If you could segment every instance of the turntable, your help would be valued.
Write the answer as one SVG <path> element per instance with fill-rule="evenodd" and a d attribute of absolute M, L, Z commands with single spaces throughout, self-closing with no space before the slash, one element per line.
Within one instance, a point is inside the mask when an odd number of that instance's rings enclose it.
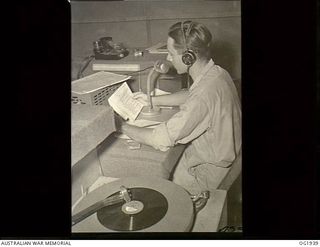
<path fill-rule="evenodd" d="M 192 196 L 181 187 L 170 181 L 161 178 L 153 177 L 126 177 L 101 186 L 94 190 L 85 197 L 79 203 L 75 208 L 72 218 L 72 232 L 76 233 L 103 232 L 185 232 L 190 231 L 193 226 L 195 214 L 205 206 L 210 194 L 206 191 L 198 195 Z"/>

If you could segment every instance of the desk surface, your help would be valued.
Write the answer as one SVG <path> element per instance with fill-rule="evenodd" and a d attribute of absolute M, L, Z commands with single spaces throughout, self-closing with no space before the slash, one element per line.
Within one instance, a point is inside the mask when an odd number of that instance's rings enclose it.
<path fill-rule="evenodd" d="M 105 176 L 114 177 L 143 176 L 155 176 L 167 179 L 169 178 L 176 164 L 185 148 L 185 145 L 178 145 L 171 148 L 165 152 L 159 150 L 155 150 L 152 146 L 142 145 L 140 149 L 133 150 L 129 149 L 126 140 L 118 138 L 112 135 L 99 146 L 98 153 L 103 170 Z M 180 109 L 177 108 L 172 109 L 161 109 L 161 115 L 151 117 L 138 115 L 138 119 L 145 119 L 163 122 L 167 120 Z"/>
<path fill-rule="evenodd" d="M 108 177 L 122 178 L 123 177 L 148 176 L 162 177 L 168 180 L 177 162 L 185 148 L 185 145 L 177 145 L 164 152 L 156 150 L 152 147 L 142 144 L 140 149 L 133 150 L 129 149 L 126 140 L 118 138 L 112 135 L 103 142 L 98 148 L 98 154 L 104 175 Z"/>

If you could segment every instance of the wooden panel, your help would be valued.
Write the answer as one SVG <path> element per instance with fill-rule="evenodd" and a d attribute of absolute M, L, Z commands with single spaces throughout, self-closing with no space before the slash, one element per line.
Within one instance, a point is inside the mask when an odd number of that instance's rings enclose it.
<path fill-rule="evenodd" d="M 241 78 L 241 10 L 240 1 L 129 1 L 121 2 L 118 1 L 114 2 L 72 2 L 72 60 L 76 63 L 80 61 L 85 57 L 92 54 L 92 42 L 102 36 L 112 36 L 115 42 L 122 42 L 127 48 L 144 47 L 148 47 L 160 41 L 166 41 L 168 28 L 175 22 L 188 19 L 204 23 L 213 32 L 215 40 L 213 47 L 213 56 L 216 62 L 228 71 L 235 80 Z"/>
<path fill-rule="evenodd" d="M 208 27 L 211 32 L 213 36 L 213 40 L 212 51 L 213 58 L 217 64 L 226 69 L 235 80 L 241 78 L 241 17 L 231 17 L 229 18 L 197 18 L 192 20 L 202 23 Z M 155 44 L 160 41 L 166 41 L 168 28 L 173 24 L 182 20 L 180 19 L 172 19 L 170 20 L 154 20 L 150 21 L 151 44 Z"/>
<path fill-rule="evenodd" d="M 111 2 L 101 1 L 77 2 L 71 2 L 71 17 L 72 23 L 105 22 L 124 21 L 145 20 L 144 2 L 129 2 L 117 1 Z"/>
<path fill-rule="evenodd" d="M 74 59 L 78 55 L 81 59 L 88 55 L 92 54 L 93 44 L 92 46 L 93 41 L 98 39 L 104 36 L 109 36 L 113 37 L 113 42 L 121 42 L 126 47 L 147 47 L 147 40 L 146 23 L 139 21 L 135 21 L 133 22 L 116 22 L 112 23 L 108 22 L 104 23 L 74 24 L 72 24 L 72 55 Z"/>
<path fill-rule="evenodd" d="M 106 2 L 102 1 L 82 2 L 71 2 L 71 16 L 72 23 L 108 22 L 121 21 L 131 21 L 159 19 L 193 18 L 196 18 L 200 16 L 207 18 L 221 17 L 240 16 L 240 1 L 124 1 Z"/>
<path fill-rule="evenodd" d="M 205 25 L 206 25 L 213 34 L 212 55 L 216 63 L 225 69 L 229 72 L 233 79 L 237 79 L 241 78 L 241 17 L 234 17 L 232 18 L 226 18 L 199 20 Z"/>
<path fill-rule="evenodd" d="M 168 1 L 155 1 L 149 2 L 146 6 L 146 10 L 147 18 L 152 20 L 157 19 L 174 19 L 197 18 L 200 16 L 204 18 L 223 17 L 240 16 L 240 3 L 237 1 Z"/>

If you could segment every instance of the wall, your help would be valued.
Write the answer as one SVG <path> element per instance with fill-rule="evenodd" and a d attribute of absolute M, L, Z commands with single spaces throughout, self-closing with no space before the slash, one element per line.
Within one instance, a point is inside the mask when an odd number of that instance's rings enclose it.
<path fill-rule="evenodd" d="M 213 49 L 213 56 L 216 63 L 227 69 L 234 79 L 241 79 L 241 10 L 240 1 L 208 1 L 202 0 L 196 1 L 110 1 L 106 2 L 102 1 L 97 2 L 89 1 L 75 1 L 71 2 L 71 10 L 72 18 L 71 22 L 72 36 L 72 58 L 73 62 L 80 62 L 84 57 L 92 54 L 92 42 L 103 36 L 112 36 L 115 42 L 122 42 L 127 48 L 135 48 L 140 47 L 145 48 L 167 39 L 167 31 L 170 26 L 176 22 L 183 20 L 192 20 L 200 22 L 206 25 L 213 34 L 214 38 Z"/>

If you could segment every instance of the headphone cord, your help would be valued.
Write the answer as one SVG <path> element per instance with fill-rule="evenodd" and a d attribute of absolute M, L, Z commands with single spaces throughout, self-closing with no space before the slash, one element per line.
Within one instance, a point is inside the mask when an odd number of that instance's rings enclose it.
<path fill-rule="evenodd" d="M 188 91 L 190 87 L 190 76 L 189 71 L 191 66 L 188 66 L 187 69 L 187 87 Z"/>
<path fill-rule="evenodd" d="M 83 74 L 82 74 L 85 69 L 86 69 L 88 65 L 95 56 L 94 55 L 90 55 L 90 56 L 85 57 L 82 62 L 86 62 L 83 67 L 82 64 L 79 69 L 79 71 L 77 75 L 77 79 L 79 79 L 83 77 Z"/>
<path fill-rule="evenodd" d="M 130 75 L 144 71 L 154 67 L 155 66 L 151 66 L 147 67 L 141 70 L 135 71 L 127 74 L 125 75 Z"/>

